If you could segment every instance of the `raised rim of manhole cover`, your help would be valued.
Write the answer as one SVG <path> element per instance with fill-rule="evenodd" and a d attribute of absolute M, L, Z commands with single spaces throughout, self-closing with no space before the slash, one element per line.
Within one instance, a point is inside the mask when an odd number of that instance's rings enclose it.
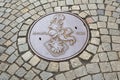
<path fill-rule="evenodd" d="M 43 17 L 38 19 L 38 20 L 33 23 L 28 32 L 28 43 L 33 52 L 42 58 L 48 60 L 57 61 L 61 61 L 69 59 L 73 57 L 74 57 L 82 52 L 85 48 L 88 42 L 89 38 L 89 30 L 87 25 L 83 19 L 77 15 L 71 13 L 65 12 L 56 12 L 54 13 L 48 14 Z"/>

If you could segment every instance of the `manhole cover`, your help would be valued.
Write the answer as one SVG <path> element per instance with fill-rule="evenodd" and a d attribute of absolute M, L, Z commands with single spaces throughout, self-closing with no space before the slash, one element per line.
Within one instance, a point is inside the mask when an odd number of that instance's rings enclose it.
<path fill-rule="evenodd" d="M 48 60 L 59 61 L 68 59 L 73 57 L 82 52 L 86 45 L 88 41 L 89 37 L 89 31 L 87 26 L 83 20 L 80 17 L 70 13 L 64 13 L 60 12 L 62 13 L 55 13 L 49 14 L 41 18 L 35 22 L 34 23 L 31 27 L 28 34 L 28 42 L 30 47 L 33 51 L 35 53 L 41 57 Z"/>

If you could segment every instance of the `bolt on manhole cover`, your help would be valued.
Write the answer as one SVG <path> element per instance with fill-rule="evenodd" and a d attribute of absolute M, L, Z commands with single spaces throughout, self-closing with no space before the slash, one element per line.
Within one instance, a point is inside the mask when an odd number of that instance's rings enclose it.
<path fill-rule="evenodd" d="M 88 28 L 86 24 L 79 16 L 69 13 L 59 12 L 61 13 L 55 13 L 49 14 L 41 18 L 35 22 L 33 24 L 29 30 L 28 35 L 28 42 L 30 47 L 33 51 L 35 53 L 39 56 L 43 58 L 48 60 L 57 61 L 66 60 L 71 58 L 75 56 L 83 51 L 88 41 L 89 37 L 89 32 Z"/>

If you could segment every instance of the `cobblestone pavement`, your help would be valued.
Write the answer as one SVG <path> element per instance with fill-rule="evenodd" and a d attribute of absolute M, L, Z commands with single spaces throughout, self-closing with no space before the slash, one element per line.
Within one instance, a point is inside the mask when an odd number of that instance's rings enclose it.
<path fill-rule="evenodd" d="M 120 80 L 120 0 L 0 0 L 0 80 Z M 91 36 L 88 44 L 85 50 L 79 55 L 69 60 L 60 62 L 54 62 L 45 60 L 35 55 L 29 48 L 27 41 L 27 33 L 29 28 L 34 21 L 35 20 L 44 15 L 49 13 L 56 12 L 67 12 L 76 13 L 74 14 L 78 15 L 84 19 L 87 23 L 89 27 Z"/>

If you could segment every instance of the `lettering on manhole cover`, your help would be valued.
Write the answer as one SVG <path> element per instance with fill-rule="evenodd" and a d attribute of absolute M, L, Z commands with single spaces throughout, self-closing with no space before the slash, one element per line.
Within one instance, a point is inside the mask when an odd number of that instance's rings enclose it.
<path fill-rule="evenodd" d="M 89 31 L 87 25 L 85 23 L 80 17 L 70 13 L 64 13 L 60 12 L 62 13 L 55 13 L 49 14 L 41 18 L 35 22 L 33 24 L 29 30 L 28 35 L 28 42 L 30 47 L 33 51 L 35 53 L 41 57 L 48 60 L 58 61 L 65 60 L 71 58 L 75 56 L 83 51 L 88 41 L 89 37 Z"/>

